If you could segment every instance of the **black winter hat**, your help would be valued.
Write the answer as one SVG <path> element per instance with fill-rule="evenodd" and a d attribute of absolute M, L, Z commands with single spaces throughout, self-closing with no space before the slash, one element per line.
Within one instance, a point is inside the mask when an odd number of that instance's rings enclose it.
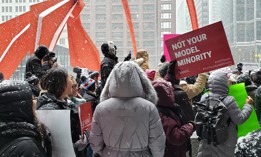
<path fill-rule="evenodd" d="M 27 122 L 33 124 L 34 124 L 33 105 L 32 100 L 32 96 L 33 94 L 30 87 L 28 83 L 24 81 L 14 81 L 6 80 L 0 84 L 0 121 L 8 122 L 12 121 L 13 122 Z"/>
<path fill-rule="evenodd" d="M 237 83 L 245 83 L 245 86 L 251 85 L 252 83 L 250 78 L 248 74 L 246 73 L 242 74 L 237 77 Z"/>
<path fill-rule="evenodd" d="M 44 59 L 42 58 L 47 55 L 49 52 L 48 48 L 44 45 L 40 45 L 36 50 L 35 52 L 34 52 L 36 56 L 40 59 Z"/>
<path fill-rule="evenodd" d="M 167 73 L 169 64 L 169 62 L 164 62 L 159 69 L 159 71 L 158 71 L 161 77 L 164 78 Z"/>

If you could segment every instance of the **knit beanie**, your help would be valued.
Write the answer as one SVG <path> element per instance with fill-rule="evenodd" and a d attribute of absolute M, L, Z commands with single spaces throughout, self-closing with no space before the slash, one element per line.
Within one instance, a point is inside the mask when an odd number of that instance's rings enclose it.
<path fill-rule="evenodd" d="M 159 71 L 159 73 L 162 78 L 164 78 L 167 73 L 168 68 L 169 64 L 169 62 L 165 62 L 160 66 Z"/>
<path fill-rule="evenodd" d="M 30 87 L 28 83 L 24 81 L 13 81 L 7 80 L 1 83 L 0 84 L 0 121 L 4 121 L 6 122 L 10 121 L 17 122 L 27 122 L 33 124 L 34 120 L 33 111 L 32 106 L 33 108 L 32 98 L 33 94 Z"/>
<path fill-rule="evenodd" d="M 154 88 L 157 93 L 158 99 L 157 105 L 162 106 L 168 107 L 172 107 L 175 101 L 173 90 L 173 89 L 172 85 L 168 82 L 163 80 L 156 80 L 152 82 L 152 84 Z"/>

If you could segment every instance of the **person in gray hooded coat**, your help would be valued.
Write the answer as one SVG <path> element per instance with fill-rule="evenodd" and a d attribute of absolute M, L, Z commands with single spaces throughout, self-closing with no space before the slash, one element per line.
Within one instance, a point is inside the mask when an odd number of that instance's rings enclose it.
<path fill-rule="evenodd" d="M 235 146 L 237 142 L 237 132 L 236 125 L 244 123 L 249 117 L 251 113 L 252 109 L 251 105 L 254 101 L 249 97 L 247 97 L 246 102 L 242 110 L 240 110 L 233 96 L 228 96 L 228 80 L 225 72 L 221 71 L 222 70 L 218 70 L 211 73 L 208 80 L 209 89 L 209 93 L 204 94 L 201 99 L 201 100 L 205 100 L 208 96 L 213 97 L 219 99 L 225 97 L 222 102 L 226 105 L 231 122 L 229 123 L 228 130 L 228 139 L 222 144 L 217 145 L 215 146 L 212 144 L 208 144 L 207 140 L 201 140 L 199 144 L 198 154 L 197 157 L 233 157 L 234 155 Z"/>
<path fill-rule="evenodd" d="M 159 115 L 155 105 L 157 102 L 157 95 L 150 81 L 143 70 L 135 63 L 131 61 L 127 61 L 116 64 L 109 77 L 101 94 L 100 103 L 96 108 L 93 118 L 91 131 L 89 139 L 93 151 L 103 157 L 159 157 L 163 157 L 164 153 L 166 139 Z"/>

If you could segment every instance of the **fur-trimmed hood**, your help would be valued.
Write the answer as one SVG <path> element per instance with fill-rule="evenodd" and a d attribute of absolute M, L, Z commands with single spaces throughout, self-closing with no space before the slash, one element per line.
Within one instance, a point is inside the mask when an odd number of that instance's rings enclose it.
<path fill-rule="evenodd" d="M 101 102 L 106 100 L 112 97 L 126 98 L 137 97 L 141 97 L 155 104 L 156 104 L 158 99 L 157 96 L 156 92 L 153 87 L 150 80 L 147 77 L 145 73 L 138 65 L 138 64 L 132 61 L 124 61 L 126 62 L 121 62 L 115 65 L 114 69 L 113 69 L 108 78 L 101 94 L 100 100 Z"/>

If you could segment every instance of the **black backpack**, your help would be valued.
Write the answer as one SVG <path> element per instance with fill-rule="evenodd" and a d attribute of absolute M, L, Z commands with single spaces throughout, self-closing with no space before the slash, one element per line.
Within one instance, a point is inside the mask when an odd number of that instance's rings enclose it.
<path fill-rule="evenodd" d="M 208 96 L 205 100 L 198 102 L 194 103 L 195 107 L 195 111 L 196 113 L 195 118 L 196 132 L 200 140 L 204 139 L 207 140 L 208 144 L 211 144 L 216 145 L 224 143 L 228 138 L 228 128 L 230 121 L 231 121 L 227 112 L 228 112 L 227 108 L 222 101 L 227 97 L 223 97 L 219 99 L 212 97 Z"/>

